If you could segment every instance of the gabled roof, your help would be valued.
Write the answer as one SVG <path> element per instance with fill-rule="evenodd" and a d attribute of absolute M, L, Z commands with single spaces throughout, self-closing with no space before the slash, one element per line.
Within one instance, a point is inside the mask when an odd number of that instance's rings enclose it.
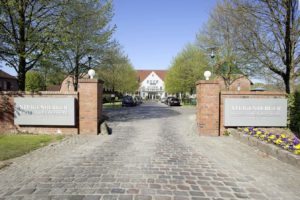
<path fill-rule="evenodd" d="M 17 79 L 17 78 L 1 70 L 0 71 L 0 78 L 11 79 Z"/>
<path fill-rule="evenodd" d="M 160 78 L 161 79 L 164 81 L 167 70 L 137 70 L 138 78 L 139 82 L 141 82 L 145 80 L 151 73 L 151 72 L 155 72 Z"/>

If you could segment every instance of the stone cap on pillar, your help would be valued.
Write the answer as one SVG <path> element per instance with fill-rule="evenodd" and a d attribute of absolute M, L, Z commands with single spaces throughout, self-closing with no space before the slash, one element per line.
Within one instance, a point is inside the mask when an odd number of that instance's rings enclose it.
<path fill-rule="evenodd" d="M 219 81 L 213 80 L 200 80 L 196 82 L 196 85 L 203 84 L 219 84 Z"/>
<path fill-rule="evenodd" d="M 78 82 L 81 83 L 102 83 L 103 85 L 104 81 L 100 79 L 79 79 Z"/>

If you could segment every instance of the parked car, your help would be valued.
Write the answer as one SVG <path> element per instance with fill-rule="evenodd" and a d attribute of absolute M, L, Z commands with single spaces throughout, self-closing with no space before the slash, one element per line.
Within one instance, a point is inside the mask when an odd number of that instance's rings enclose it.
<path fill-rule="evenodd" d="M 169 100 L 172 98 L 175 98 L 173 97 L 169 96 L 171 97 L 167 97 L 165 103 L 166 104 L 168 105 L 169 104 Z"/>
<path fill-rule="evenodd" d="M 122 106 L 136 106 L 136 102 L 134 100 L 132 96 L 126 95 L 128 96 L 124 96 L 122 100 Z"/>
<path fill-rule="evenodd" d="M 162 99 L 161 97 L 161 103 L 166 103 L 167 98 L 163 97 Z"/>
<path fill-rule="evenodd" d="M 174 97 L 170 98 L 169 97 L 168 104 L 170 106 L 180 106 L 180 102 L 178 98 Z"/>
<path fill-rule="evenodd" d="M 143 103 L 142 98 L 140 96 L 136 96 L 135 95 L 134 100 L 137 106 L 138 105 L 139 105 Z"/>

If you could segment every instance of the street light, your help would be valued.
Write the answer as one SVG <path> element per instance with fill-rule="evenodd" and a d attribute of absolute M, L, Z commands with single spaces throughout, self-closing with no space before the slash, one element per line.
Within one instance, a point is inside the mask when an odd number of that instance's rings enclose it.
<path fill-rule="evenodd" d="M 214 51 L 215 47 L 213 47 L 212 49 L 211 47 L 211 52 L 210 56 L 212 60 L 212 69 L 211 74 L 214 75 L 214 68 L 213 70 L 214 66 L 214 60 L 215 56 Z"/>
<path fill-rule="evenodd" d="M 89 70 L 91 67 L 90 68 L 92 57 L 90 56 L 88 56 Z"/>

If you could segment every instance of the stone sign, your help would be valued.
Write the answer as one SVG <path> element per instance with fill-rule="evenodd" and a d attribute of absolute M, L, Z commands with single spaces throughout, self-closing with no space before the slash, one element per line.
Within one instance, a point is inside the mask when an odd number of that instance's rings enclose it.
<path fill-rule="evenodd" d="M 224 101 L 224 106 L 225 110 L 224 117 L 224 126 L 234 127 L 243 126 L 268 127 L 285 127 L 287 124 L 287 99 L 272 99 L 270 98 L 258 99 L 232 98 L 225 98 Z"/>
<path fill-rule="evenodd" d="M 75 98 L 71 97 L 63 98 L 42 98 L 18 97 L 14 99 L 14 125 L 45 125 L 66 126 L 75 126 Z"/>

